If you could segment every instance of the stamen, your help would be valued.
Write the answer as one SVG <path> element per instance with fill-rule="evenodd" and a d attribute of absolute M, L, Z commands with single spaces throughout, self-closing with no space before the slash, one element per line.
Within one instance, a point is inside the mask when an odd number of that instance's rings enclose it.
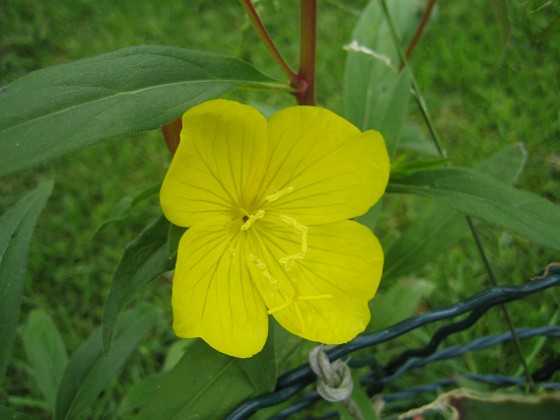
<path fill-rule="evenodd" d="M 269 195 L 264 199 L 268 201 L 271 202 L 275 201 L 284 196 L 290 193 L 294 190 L 294 186 L 290 186 L 288 187 L 283 189 L 273 194 Z"/>
<path fill-rule="evenodd" d="M 301 241 L 300 252 L 280 258 L 279 262 L 283 267 L 286 271 L 290 271 L 293 265 L 296 260 L 300 260 L 304 258 L 308 249 L 307 235 L 308 233 L 308 227 L 304 225 L 298 223 L 295 219 L 290 217 L 286 215 L 280 215 L 281 220 L 294 230 L 301 235 Z"/>
<path fill-rule="evenodd" d="M 313 300 L 328 299 L 332 298 L 333 296 L 329 294 L 323 294 L 325 295 L 307 296 L 300 296 L 299 295 L 298 300 L 307 301 Z"/>
<path fill-rule="evenodd" d="M 247 215 L 248 217 L 245 222 L 240 228 L 242 230 L 248 230 L 251 226 L 256 220 L 261 219 L 265 216 L 265 211 L 261 209 L 260 209 L 253 215 Z"/>
<path fill-rule="evenodd" d="M 271 284 L 271 285 L 277 289 L 280 289 L 280 285 L 278 280 L 271 275 L 266 264 L 261 260 L 251 253 L 249 256 L 250 261 L 254 263 L 255 263 L 256 267 L 260 270 L 262 274 Z"/>
<path fill-rule="evenodd" d="M 272 315 L 281 311 L 285 309 L 294 303 L 294 297 L 283 304 L 274 308 L 270 309 L 267 311 L 269 315 Z"/>

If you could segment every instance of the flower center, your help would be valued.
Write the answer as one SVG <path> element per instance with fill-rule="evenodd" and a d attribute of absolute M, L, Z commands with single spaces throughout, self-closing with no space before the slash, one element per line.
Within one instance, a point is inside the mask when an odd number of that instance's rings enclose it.
<path fill-rule="evenodd" d="M 265 216 L 265 211 L 261 209 L 259 210 L 254 214 L 250 214 L 246 211 L 243 209 L 240 210 L 244 213 L 244 215 L 242 219 L 244 223 L 243 224 L 240 228 L 240 230 L 244 230 L 242 231 L 248 230 L 251 226 L 256 220 L 261 219 Z"/>

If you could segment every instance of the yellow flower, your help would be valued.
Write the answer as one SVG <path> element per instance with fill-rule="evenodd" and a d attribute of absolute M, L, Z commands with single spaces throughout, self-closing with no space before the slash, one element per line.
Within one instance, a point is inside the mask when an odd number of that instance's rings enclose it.
<path fill-rule="evenodd" d="M 179 337 L 200 337 L 217 350 L 235 357 L 250 357 L 261 350 L 267 338 L 269 313 L 287 330 L 306 339 L 331 344 L 347 342 L 363 331 L 370 319 L 368 302 L 375 294 L 382 273 L 383 253 L 376 236 L 367 228 L 349 219 L 365 213 L 382 195 L 388 182 L 389 160 L 382 135 L 375 131 L 361 132 L 347 121 L 328 110 L 315 107 L 294 106 L 278 112 L 268 120 L 252 107 L 225 100 L 213 100 L 191 108 L 183 115 L 181 141 L 162 186 L 160 197 L 165 216 L 174 224 L 189 228 L 180 240 L 172 293 L 173 327 Z"/>

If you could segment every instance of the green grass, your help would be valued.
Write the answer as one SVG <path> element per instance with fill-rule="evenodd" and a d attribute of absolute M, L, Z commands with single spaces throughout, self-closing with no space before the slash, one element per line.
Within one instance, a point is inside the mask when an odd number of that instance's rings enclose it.
<path fill-rule="evenodd" d="M 524 142 L 530 158 L 517 186 L 560 202 L 560 109 L 558 100 L 560 43 L 558 33 L 537 43 L 539 34 L 560 15 L 556 4 L 534 12 L 537 2 L 512 2 L 512 32 L 508 44 L 500 48 L 501 31 L 495 17 L 484 2 L 443 2 L 410 60 L 453 165 L 472 166 L 510 143 Z M 158 131 L 116 139 L 0 181 L 0 207 L 2 211 L 43 180 L 55 179 L 55 190 L 39 221 L 32 245 L 22 304 L 22 325 L 33 308 L 46 308 L 61 331 L 71 354 L 100 321 L 111 275 L 124 247 L 160 211 L 156 195 L 135 208 L 129 220 L 113 224 L 92 239 L 97 226 L 109 217 L 123 197 L 134 195 L 161 182 L 170 158 Z M 28 0 L 5 0 L 0 10 L 0 85 L 6 84 L 32 70 L 121 48 L 141 44 L 164 44 L 234 55 L 248 61 L 267 74 L 282 79 L 236 1 L 209 2 L 200 0 L 183 2 L 91 0 L 40 2 Z M 342 46 L 349 41 L 357 12 L 367 1 L 355 0 L 343 8 L 333 1 L 319 2 L 318 102 L 340 112 L 344 61 Z M 488 286 L 487 277 L 471 239 L 466 237 L 461 243 L 413 275 L 434 281 L 438 287 L 426 305 L 439 306 L 459 301 Z M 134 356 L 120 381 L 104 396 L 100 406 L 106 413 L 117 407 L 129 384 L 158 369 L 173 338 L 169 305 L 170 282 L 162 279 L 143 291 L 137 299 L 152 301 L 165 311 L 161 326 Z M 500 283 L 521 283 L 559 256 L 530 242 L 480 223 L 481 236 Z M 297 1 L 258 1 L 258 10 L 287 59 L 296 67 L 298 46 Z M 420 381 L 448 374 L 449 370 L 511 373 L 518 367 L 513 349 L 505 345 L 485 355 L 475 355 L 442 367 L 429 377 L 420 372 Z M 0 403 L 16 403 L 9 396 L 23 397 L 21 410 L 40 416 L 42 411 L 29 405 L 40 396 L 34 386 L 18 341 Z M 558 309 L 559 293 L 550 292 L 510 305 L 516 326 L 544 325 Z M 391 197 L 386 201 L 383 232 L 398 229 L 423 210 L 424 201 Z M 453 339 L 463 343 L 481 335 L 501 332 L 507 329 L 498 311 L 493 309 L 478 327 Z M 260 93 L 242 94 L 235 97 L 277 107 L 293 104 L 292 98 Z M 427 341 L 431 328 L 384 347 L 388 353 Z M 546 351 L 531 362 L 534 369 L 551 353 Z M 421 121 L 417 113 L 412 111 L 410 120 Z M 535 342 L 529 342 L 524 349 L 529 352 Z"/>

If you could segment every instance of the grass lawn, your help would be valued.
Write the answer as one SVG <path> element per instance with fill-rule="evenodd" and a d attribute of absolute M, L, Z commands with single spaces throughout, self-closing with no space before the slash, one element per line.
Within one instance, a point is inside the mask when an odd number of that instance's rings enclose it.
<path fill-rule="evenodd" d="M 560 32 L 545 36 L 547 27 L 560 19 L 560 7 L 556 2 L 539 9 L 543 1 L 511 2 L 509 35 L 503 43 L 503 31 L 487 2 L 441 2 L 410 61 L 453 165 L 471 167 L 511 143 L 522 142 L 529 153 L 526 167 L 515 185 L 560 203 Z M 170 158 L 159 131 L 119 138 L 0 180 L 0 212 L 42 181 L 53 179 L 56 187 L 38 223 L 32 245 L 22 304 L 22 325 L 33 308 L 44 308 L 61 331 L 70 355 L 100 322 L 111 276 L 123 249 L 160 211 L 156 193 L 133 208 L 128 219 L 113 223 L 94 235 L 99 224 L 110 218 L 121 201 L 161 183 Z M 192 0 L 177 2 L 161 2 L 157 0 L 64 0 L 60 1 L 4 0 L 0 9 L 0 85 L 7 84 L 33 70 L 129 46 L 144 44 L 162 44 L 229 54 L 250 62 L 264 73 L 282 79 L 282 75 L 275 67 L 237 2 Z M 345 53 L 342 46 L 350 41 L 352 29 L 365 0 L 341 1 L 319 1 L 318 40 L 318 103 L 340 112 Z M 439 306 L 457 302 L 488 286 L 487 275 L 469 236 L 412 276 L 430 280 L 437 286 L 426 306 Z M 174 340 L 169 307 L 170 281 L 164 278 L 149 286 L 135 299 L 153 302 L 165 312 L 160 326 L 133 357 L 121 379 L 103 397 L 95 412 L 115 410 L 130 384 L 160 367 L 167 349 Z M 480 222 L 479 231 L 500 284 L 520 284 L 553 261 L 560 261 L 556 253 Z M 294 0 L 262 0 L 256 6 L 280 48 L 295 68 L 298 48 L 298 3 Z M 25 355 L 18 340 L 5 386 L 0 395 L 0 402 L 39 416 L 41 412 L 40 396 L 28 372 Z M 540 326 L 552 320 L 560 301 L 556 290 L 511 305 L 511 313 L 517 326 Z M 379 232 L 402 228 L 424 208 L 425 201 L 389 196 Z M 511 346 L 504 346 L 488 357 L 469 356 L 461 366 L 472 371 L 513 374 L 518 363 Z M 474 329 L 461 335 L 462 340 L 507 330 L 499 312 L 495 309 Z M 258 102 L 272 108 L 294 104 L 291 97 L 255 92 L 235 94 L 231 97 Z M 410 338 L 403 346 L 426 341 L 430 330 Z M 530 368 L 538 368 L 550 351 L 530 359 Z M 419 115 L 411 105 L 410 122 L 421 122 Z M 524 345 L 528 353 L 535 349 L 535 341 Z"/>

